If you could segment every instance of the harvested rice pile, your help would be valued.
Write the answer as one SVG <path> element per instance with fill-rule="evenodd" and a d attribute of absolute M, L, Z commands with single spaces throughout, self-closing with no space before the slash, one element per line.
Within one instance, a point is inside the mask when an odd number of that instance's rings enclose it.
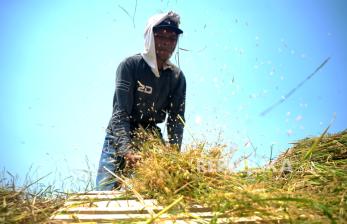
<path fill-rule="evenodd" d="M 272 165 L 265 168 L 233 172 L 229 171 L 224 165 L 223 160 L 226 156 L 223 152 L 223 146 L 207 147 L 203 144 L 195 146 L 185 152 L 179 153 L 173 148 L 166 147 L 157 138 L 151 137 L 141 146 L 143 159 L 141 163 L 131 174 L 134 178 L 130 179 L 128 184 L 143 197 L 155 198 L 165 205 L 175 205 L 167 211 L 174 214 L 184 212 L 189 215 L 189 209 L 194 205 L 200 205 L 210 208 L 215 216 L 215 220 L 220 217 L 258 217 L 266 222 L 295 223 L 347 223 L 347 130 L 338 134 L 305 139 L 298 142 L 290 149 L 281 155 Z M 12 182 L 8 183 L 5 178 L 0 178 L 0 223 L 49 223 L 48 219 L 53 212 L 64 203 L 64 197 L 55 191 L 52 186 L 34 192 L 29 190 L 30 186 L 17 189 Z"/>
<path fill-rule="evenodd" d="M 301 140 L 292 148 L 280 156 L 274 165 L 278 167 L 286 161 L 290 161 L 291 169 L 286 178 L 281 180 L 278 184 L 285 190 L 290 191 L 305 198 L 312 200 L 312 205 L 316 207 L 320 207 L 327 215 L 331 214 L 336 220 L 346 223 L 347 217 L 347 144 L 347 130 L 338 134 L 323 137 Z"/>
<path fill-rule="evenodd" d="M 53 191 L 51 187 L 48 187 L 38 192 L 34 193 L 28 190 L 28 186 L 21 189 L 16 189 L 13 183 L 10 184 L 6 183 L 5 184 L 2 178 L 0 184 L 0 223 L 13 224 L 21 223 L 25 224 L 36 223 L 46 223 L 52 213 L 56 210 L 62 205 L 64 201 L 62 197 L 58 197 Z"/>
<path fill-rule="evenodd" d="M 146 197 L 152 197 L 167 205 L 183 196 L 182 200 L 170 211 L 174 213 L 185 211 L 194 204 L 202 205 L 212 209 L 216 217 L 258 217 L 264 220 L 280 220 L 284 222 L 319 223 L 345 223 L 347 219 L 347 131 L 333 135 L 301 140 L 285 153 L 280 156 L 271 166 L 261 169 L 248 170 L 244 172 L 232 172 L 220 165 L 220 160 L 224 157 L 222 145 L 206 149 L 203 144 L 196 146 L 186 152 L 178 153 L 175 149 L 166 147 L 159 141 L 151 137 L 142 147 L 142 162 L 135 171 L 131 184 L 137 192 Z"/>

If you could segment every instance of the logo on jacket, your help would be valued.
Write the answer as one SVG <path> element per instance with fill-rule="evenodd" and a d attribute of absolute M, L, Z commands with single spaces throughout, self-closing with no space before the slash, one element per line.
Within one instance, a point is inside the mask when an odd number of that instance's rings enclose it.
<path fill-rule="evenodd" d="M 148 94 L 152 94 L 152 88 L 153 87 L 149 86 L 143 84 L 139 81 L 137 81 L 139 85 L 140 86 L 136 89 L 140 92 L 142 92 Z"/>

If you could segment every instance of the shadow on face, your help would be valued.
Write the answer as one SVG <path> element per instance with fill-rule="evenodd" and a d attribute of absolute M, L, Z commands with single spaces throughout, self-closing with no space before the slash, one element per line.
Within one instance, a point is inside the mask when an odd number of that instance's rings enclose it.
<path fill-rule="evenodd" d="M 158 63 L 162 63 L 166 61 L 170 58 L 172 54 L 175 49 L 178 39 L 178 35 L 176 32 L 169 29 L 160 29 L 154 32 L 155 46 L 156 54 Z"/>

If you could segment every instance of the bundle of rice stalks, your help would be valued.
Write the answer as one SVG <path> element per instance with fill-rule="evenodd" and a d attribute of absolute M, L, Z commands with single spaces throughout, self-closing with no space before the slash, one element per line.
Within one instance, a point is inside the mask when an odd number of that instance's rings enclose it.
<path fill-rule="evenodd" d="M 46 223 L 49 218 L 53 212 L 63 204 L 63 198 L 57 195 L 55 191 L 50 186 L 41 190 L 37 192 L 31 191 L 29 189 L 34 183 L 23 187 L 17 190 L 13 180 L 12 183 L 4 182 L 5 178 L 2 178 L 0 184 L 0 223 L 21 223 L 25 224 L 32 223 Z"/>
<path fill-rule="evenodd" d="M 278 183 L 282 188 L 304 196 L 318 202 L 322 202 L 327 209 L 329 209 L 334 218 L 342 222 L 347 220 L 347 130 L 340 133 L 325 136 L 324 132 L 320 137 L 303 139 L 295 144 L 296 145 L 280 156 L 274 165 L 278 169 L 283 171 L 284 164 L 288 164 L 285 176 Z"/>
<path fill-rule="evenodd" d="M 315 139 L 301 141 L 293 148 L 279 158 L 271 169 L 256 169 L 245 172 L 233 172 L 227 169 L 221 161 L 224 159 L 223 146 L 218 146 L 206 148 L 204 144 L 197 145 L 183 152 L 179 152 L 174 148 L 167 147 L 157 138 L 153 137 L 148 139 L 141 147 L 142 162 L 134 171 L 131 184 L 135 190 L 144 196 L 157 199 L 162 203 L 168 205 L 178 198 L 184 198 L 170 211 L 174 213 L 189 212 L 189 208 L 197 205 L 207 207 L 212 211 L 215 217 L 258 217 L 263 220 L 273 220 L 309 222 L 315 221 L 333 223 L 346 220 L 346 160 L 345 155 L 346 151 L 346 132 L 331 137 L 331 142 L 324 138 L 313 151 L 309 158 L 303 157 L 314 143 Z M 283 167 L 283 161 L 290 161 L 291 170 L 284 172 Z"/>

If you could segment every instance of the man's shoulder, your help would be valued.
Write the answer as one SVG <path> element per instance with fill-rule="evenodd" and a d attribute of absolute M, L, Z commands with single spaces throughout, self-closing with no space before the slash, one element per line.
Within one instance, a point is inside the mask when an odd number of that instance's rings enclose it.
<path fill-rule="evenodd" d="M 145 61 L 141 55 L 142 54 L 136 54 L 131 56 L 130 56 L 126 58 L 120 63 L 120 67 L 127 67 L 125 68 L 129 69 L 136 71 L 139 71 L 146 70 L 148 66 Z"/>
<path fill-rule="evenodd" d="M 170 63 L 170 69 L 173 74 L 175 78 L 176 79 L 183 78 L 183 79 L 185 78 L 183 73 L 180 67 L 179 67 L 174 64 Z"/>
<path fill-rule="evenodd" d="M 133 63 L 131 64 L 135 63 L 136 64 L 141 62 L 144 61 L 141 55 L 142 54 L 136 54 L 131 56 L 130 56 L 124 59 L 124 62 L 127 63 Z"/>

